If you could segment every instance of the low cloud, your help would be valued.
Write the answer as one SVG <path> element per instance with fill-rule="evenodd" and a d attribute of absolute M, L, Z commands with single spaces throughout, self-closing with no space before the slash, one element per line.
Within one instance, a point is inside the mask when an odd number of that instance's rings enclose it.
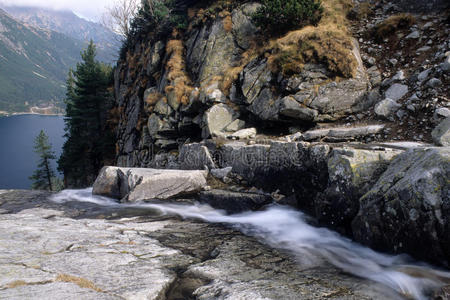
<path fill-rule="evenodd" d="M 105 9 L 105 7 L 114 3 L 114 0 L 0 0 L 0 3 L 5 5 L 22 6 L 28 6 L 41 7 L 50 9 L 61 10 L 70 10 L 74 12 L 79 15 L 92 20 L 98 20 L 103 13 Z"/>

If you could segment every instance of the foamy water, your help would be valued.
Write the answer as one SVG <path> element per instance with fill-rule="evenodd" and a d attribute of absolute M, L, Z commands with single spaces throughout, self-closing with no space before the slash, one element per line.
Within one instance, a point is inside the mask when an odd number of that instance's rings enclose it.
<path fill-rule="evenodd" d="M 52 197 L 53 201 L 60 203 L 72 201 L 89 202 L 108 207 L 130 207 L 157 211 L 163 215 L 173 215 L 188 219 L 196 219 L 211 223 L 224 223 L 238 229 L 245 234 L 257 237 L 272 247 L 289 251 L 304 264 L 319 264 L 326 261 L 348 273 L 386 285 L 402 295 L 418 299 L 428 299 L 427 293 L 450 283 L 450 272 L 441 271 L 421 263 L 413 263 L 407 257 L 382 254 L 360 245 L 330 230 L 309 225 L 306 221 L 307 217 L 302 213 L 290 208 L 279 206 L 270 206 L 263 211 L 249 212 L 233 215 L 226 215 L 223 211 L 214 209 L 207 205 L 197 204 L 190 205 L 184 204 L 152 204 L 148 203 L 132 204 L 121 204 L 112 199 L 92 195 L 92 189 L 84 190 L 66 190 Z"/>

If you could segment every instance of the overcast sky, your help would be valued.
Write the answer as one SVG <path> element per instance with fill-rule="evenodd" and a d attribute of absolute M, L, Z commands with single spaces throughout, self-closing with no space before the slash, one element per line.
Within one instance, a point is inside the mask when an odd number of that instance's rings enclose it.
<path fill-rule="evenodd" d="M 98 21 L 100 17 L 104 11 L 105 6 L 111 5 L 116 0 L 0 0 L 0 2 L 7 5 L 26 6 L 33 6 L 56 9 L 59 10 L 71 10 L 78 15 L 91 20 Z"/>

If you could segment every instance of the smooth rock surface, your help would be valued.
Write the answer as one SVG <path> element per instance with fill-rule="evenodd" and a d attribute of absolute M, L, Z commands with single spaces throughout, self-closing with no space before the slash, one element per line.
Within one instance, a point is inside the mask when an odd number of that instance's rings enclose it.
<path fill-rule="evenodd" d="M 206 181 L 207 171 L 162 170 L 154 169 L 132 168 L 104 167 L 94 184 L 93 190 L 93 194 L 111 197 L 118 199 L 124 202 L 134 202 L 155 199 L 160 199 L 164 200 L 184 195 L 195 194 L 205 189 L 207 185 Z"/>
<path fill-rule="evenodd" d="M 156 211 L 133 211 L 118 207 L 105 207 L 92 203 L 72 202 L 70 198 L 60 199 L 67 202 L 58 204 L 48 201 L 49 193 L 25 191 L 0 192 L 0 288 L 0 299 L 145 299 L 158 300 L 181 299 L 268 299 L 272 300 L 285 299 L 350 299 L 354 300 L 385 299 L 402 299 L 399 295 L 384 286 L 365 280 L 349 276 L 320 260 L 298 260 L 284 251 L 279 251 L 262 244 L 255 239 L 218 224 L 214 225 L 160 216 Z"/>

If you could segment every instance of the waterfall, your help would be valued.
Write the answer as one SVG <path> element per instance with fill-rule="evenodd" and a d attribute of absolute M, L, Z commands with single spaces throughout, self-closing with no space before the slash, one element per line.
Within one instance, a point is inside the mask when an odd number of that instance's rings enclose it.
<path fill-rule="evenodd" d="M 156 204 L 148 203 L 122 204 L 112 199 L 92 195 L 92 189 L 84 190 L 66 190 L 53 196 L 51 200 L 60 203 L 74 201 L 94 203 L 101 206 L 121 208 L 130 208 L 154 211 L 162 215 L 172 215 L 187 219 L 201 220 L 205 222 L 226 224 L 240 231 L 244 234 L 259 238 L 263 242 L 272 247 L 289 251 L 294 256 L 304 264 L 319 264 L 325 261 L 348 273 L 386 285 L 402 295 L 416 299 L 427 299 L 426 293 L 450 283 L 450 273 L 436 269 L 423 263 L 415 262 L 403 254 L 396 256 L 379 253 L 358 244 L 328 229 L 315 227 L 307 223 L 308 217 L 301 212 L 290 208 L 277 205 L 268 206 L 265 210 L 231 215 L 226 215 L 223 211 L 214 209 L 207 205 L 199 204 Z"/>

